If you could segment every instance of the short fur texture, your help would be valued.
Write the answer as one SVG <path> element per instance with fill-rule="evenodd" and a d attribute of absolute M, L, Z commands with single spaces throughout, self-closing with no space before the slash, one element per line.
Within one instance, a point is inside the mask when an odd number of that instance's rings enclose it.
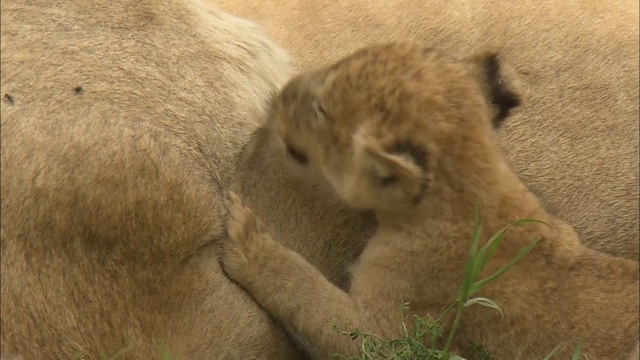
<path fill-rule="evenodd" d="M 175 353 L 188 358 L 227 358 L 220 353 L 268 359 L 293 358 L 298 354 L 276 324 L 223 274 L 217 262 L 225 213 L 217 192 L 232 186 L 266 223 L 272 235 L 313 263 L 328 279 L 343 288 L 349 282 L 346 268 L 358 255 L 375 226 L 371 216 L 345 207 L 337 198 L 326 196 L 323 186 L 303 181 L 289 172 L 282 140 L 266 129 L 258 129 L 264 101 L 291 73 L 287 57 L 252 23 L 193 2 L 175 1 L 2 1 L 2 198 L 0 351 L 24 351 L 23 359 L 72 358 L 76 351 L 113 354 L 130 343 L 128 358 L 148 359 L 162 341 Z M 332 60 L 368 42 L 410 38 L 465 51 L 484 40 L 500 45 L 510 40 L 509 57 L 523 60 L 515 68 L 526 67 L 528 103 L 536 102 L 506 123 L 503 140 L 529 184 L 543 187 L 552 179 L 555 186 L 545 188 L 545 201 L 561 214 L 576 218 L 593 246 L 621 254 L 633 254 L 637 243 L 615 240 L 637 230 L 625 228 L 637 215 L 635 178 L 637 131 L 637 4 L 622 2 L 593 6 L 572 1 L 553 4 L 532 1 L 513 6 L 507 1 L 474 2 L 468 13 L 458 11 L 457 2 L 365 1 L 303 1 L 279 3 L 277 13 L 264 1 L 234 0 L 232 5 L 218 0 L 219 5 L 245 7 L 237 13 L 256 19 L 293 52 L 303 69 Z M 91 259 L 110 257 L 111 247 L 94 247 L 75 255 L 54 245 L 67 241 L 69 232 L 99 234 L 91 239 L 115 239 L 123 228 L 129 232 L 120 245 L 141 243 L 135 254 L 143 253 L 149 239 L 166 240 L 184 249 L 161 263 L 142 257 L 112 271 L 122 274 L 111 278 L 104 265 Z M 135 137 L 155 137 L 157 142 L 144 157 L 134 148 Z M 135 214 L 141 222 L 132 226 L 133 216 L 105 217 L 96 211 Z M 582 206 L 593 193 L 604 200 L 597 206 Z M 159 265 L 160 273 L 145 267 L 151 261 Z M 570 92 L 559 85 L 570 79 Z M 129 141 L 122 137 L 128 123 Z M 183 160 L 191 155 L 199 165 Z M 530 114 L 541 120 L 529 124 Z M 207 243 L 193 253 L 194 244 Z M 475 6 L 492 11 L 473 12 Z"/>
<path fill-rule="evenodd" d="M 20 355 L 22 359 L 72 359 L 75 355 L 96 359 L 128 349 L 120 359 L 159 359 L 163 348 L 182 359 L 268 359 L 297 358 L 301 355 L 282 330 L 251 299 L 222 273 L 219 263 L 219 241 L 225 237 L 225 211 L 220 196 L 231 184 L 239 153 L 263 117 L 272 93 L 288 79 L 292 70 L 288 56 L 252 22 L 229 15 L 197 1 L 141 0 L 53 1 L 18 0 L 2 2 L 2 105 L 1 204 L 2 208 L 1 249 L 1 357 Z"/>
<path fill-rule="evenodd" d="M 463 55 L 477 51 L 485 45 L 497 48 L 509 59 L 523 81 L 523 95 L 527 100 L 498 133 L 510 164 L 531 190 L 536 193 L 551 212 L 569 222 L 589 247 L 637 260 L 639 253 L 639 137 L 638 88 L 639 22 L 637 1 L 578 0 L 556 1 L 521 0 L 479 0 L 469 1 L 407 0 L 392 1 L 382 0 L 306 0 L 279 2 L 275 11 L 273 2 L 258 0 L 209 0 L 234 14 L 256 20 L 290 52 L 301 70 L 308 71 L 324 64 L 334 62 L 359 48 L 377 42 L 412 41 L 434 46 L 453 54 Z M 256 209 L 272 227 L 289 216 L 269 214 Z"/>
<path fill-rule="evenodd" d="M 312 261 L 335 283 L 344 286 L 347 280 L 346 266 L 358 255 L 375 226 L 372 216 L 346 208 L 342 202 L 288 174 L 281 142 L 263 129 L 257 130 L 273 93 L 285 83 L 292 71 L 288 56 L 255 24 L 195 1 L 172 0 L 50 1 L 19 0 L 1 3 L 2 25 L 1 238 L 0 352 L 4 358 L 22 354 L 22 359 L 73 358 L 77 353 L 92 359 L 129 349 L 120 359 L 154 359 L 164 346 L 180 359 L 297 359 L 303 355 L 286 334 L 247 294 L 223 274 L 219 261 L 220 242 L 225 238 L 224 220 L 227 216 L 220 195 L 230 187 L 242 192 L 256 209 L 272 216 L 270 229 L 288 245 Z M 315 237 L 312 243 L 298 243 L 303 234 Z"/>
<path fill-rule="evenodd" d="M 224 245 L 223 270 L 243 287 L 317 358 L 328 358 L 335 353 L 357 356 L 361 348 L 360 342 L 332 332 L 332 323 L 343 329 L 361 329 L 389 339 L 403 335 L 399 306 L 408 301 L 411 314 L 438 316 L 456 296 L 463 276 L 472 235 L 474 205 L 478 200 L 484 227 L 481 243 L 500 229 L 521 218 L 539 219 L 549 225 L 536 224 L 512 228 L 487 268 L 485 276 L 504 266 L 534 239 L 539 239 L 537 246 L 514 267 L 477 294 L 498 302 L 504 314 L 504 319 L 494 310 L 478 306 L 466 311 L 453 346 L 463 349 L 472 343 L 483 345 L 497 359 L 541 359 L 562 341 L 567 343 L 555 356 L 568 359 L 580 337 L 587 337 L 581 353 L 588 359 L 627 358 L 637 343 L 638 325 L 639 270 L 637 261 L 614 257 L 586 248 L 570 226 L 549 213 L 513 172 L 501 152 L 494 131 L 497 121 L 519 103 L 519 86 L 509 77 L 513 72 L 496 53 L 487 52 L 459 60 L 448 59 L 436 51 L 409 44 L 370 46 L 335 64 L 292 79 L 275 102 L 268 122 L 294 152 L 308 160 L 303 165 L 318 171 L 349 205 L 364 210 L 374 210 L 380 224 L 376 233 L 369 241 L 354 268 L 348 293 L 335 286 L 300 255 L 276 242 L 250 209 L 233 192 L 228 200 L 230 241 Z M 453 318 L 444 318 L 445 334 Z"/>
<path fill-rule="evenodd" d="M 629 360 L 636 360 L 640 359 L 640 343 L 638 343 L 638 339 L 636 339 L 636 345 L 629 358 Z"/>

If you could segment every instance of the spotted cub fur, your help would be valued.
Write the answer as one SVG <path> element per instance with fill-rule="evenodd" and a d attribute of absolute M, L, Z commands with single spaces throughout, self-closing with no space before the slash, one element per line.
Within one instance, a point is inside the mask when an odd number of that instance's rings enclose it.
<path fill-rule="evenodd" d="M 387 338 L 402 336 L 402 320 L 398 306 L 408 301 L 411 315 L 439 315 L 456 297 L 464 272 L 472 237 L 474 206 L 477 202 L 484 222 L 482 241 L 519 218 L 535 218 L 546 223 L 512 228 L 485 270 L 487 276 L 505 265 L 536 238 L 540 240 L 535 248 L 504 275 L 488 285 L 479 295 L 496 301 L 504 313 L 480 306 L 470 307 L 464 315 L 453 346 L 460 350 L 472 343 L 484 345 L 496 359 L 541 359 L 560 343 L 566 344 L 555 356 L 566 359 L 582 336 L 587 339 L 581 351 L 588 359 L 623 358 L 632 351 L 638 331 L 638 262 L 611 257 L 585 248 L 571 227 L 550 215 L 507 165 L 493 131 L 519 103 L 519 86 L 513 70 L 496 53 L 484 52 L 462 59 L 450 59 L 436 51 L 405 43 L 368 47 L 331 66 L 293 78 L 275 101 L 268 124 L 284 139 L 292 158 L 322 176 L 341 198 L 353 207 L 375 211 L 380 225 L 376 234 L 368 243 L 352 273 L 350 289 L 346 293 L 333 285 L 302 257 L 275 242 L 237 195 L 232 194 L 228 200 L 230 241 L 225 245 L 224 266 L 226 273 L 240 284 L 318 358 L 327 358 L 332 354 L 357 355 L 362 343 L 332 332 L 332 323 L 346 329 L 359 328 Z M 442 323 L 446 332 L 451 328 L 452 318 L 446 317 Z"/>

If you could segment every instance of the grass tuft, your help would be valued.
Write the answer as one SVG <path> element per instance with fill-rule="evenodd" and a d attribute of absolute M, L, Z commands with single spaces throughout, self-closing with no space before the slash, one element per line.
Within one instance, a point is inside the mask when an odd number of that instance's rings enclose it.
<path fill-rule="evenodd" d="M 548 225 L 541 221 L 533 219 L 520 219 L 502 229 L 492 236 L 483 246 L 479 247 L 483 224 L 479 219 L 479 206 L 475 205 L 473 237 L 464 277 L 457 298 L 436 318 L 414 316 L 415 329 L 410 334 L 404 320 L 404 315 L 408 308 L 409 303 L 403 303 L 400 308 L 404 333 L 402 337 L 390 340 L 382 339 L 374 334 L 359 330 L 347 331 L 340 329 L 334 325 L 333 330 L 342 335 L 362 339 L 362 350 L 360 356 L 350 357 L 334 353 L 334 357 L 345 360 L 365 360 L 382 359 L 405 360 L 465 360 L 460 356 L 449 351 L 463 313 L 469 306 L 476 305 L 492 308 L 502 314 L 499 304 L 490 299 L 474 295 L 480 291 L 488 284 L 506 272 L 537 245 L 538 239 L 534 240 L 520 251 L 518 255 L 496 272 L 484 278 L 479 278 L 486 266 L 497 251 L 509 228 L 534 223 Z M 472 344 L 465 350 L 477 359 L 482 360 L 494 360 L 489 351 L 480 345 Z M 450 330 L 446 335 L 446 340 L 443 347 L 438 347 L 445 334 L 440 322 L 454 309 L 456 310 L 453 324 Z M 582 340 L 580 341 L 572 359 L 576 360 L 579 358 Z M 548 360 L 561 348 L 560 344 L 543 360 Z"/>

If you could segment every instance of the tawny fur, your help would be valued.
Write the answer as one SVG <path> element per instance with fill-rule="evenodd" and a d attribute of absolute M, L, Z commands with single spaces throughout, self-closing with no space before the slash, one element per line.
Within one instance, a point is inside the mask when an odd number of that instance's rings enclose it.
<path fill-rule="evenodd" d="M 633 350 L 629 358 L 629 360 L 639 360 L 640 358 L 640 343 L 638 343 L 638 339 L 636 339 L 636 345 Z"/>
<path fill-rule="evenodd" d="M 287 173 L 281 143 L 267 131 L 257 130 L 271 96 L 291 74 L 290 59 L 257 25 L 194 1 L 145 0 L 137 1 L 18 1 L 2 2 L 2 109 L 1 200 L 2 206 L 0 331 L 2 356 L 22 355 L 22 359 L 73 358 L 77 353 L 91 359 L 129 349 L 121 359 L 155 359 L 164 346 L 178 358 L 199 359 L 226 358 L 295 359 L 302 355 L 281 328 L 245 293 L 222 273 L 219 262 L 219 243 L 226 236 L 223 223 L 226 213 L 219 194 L 230 187 L 240 190 L 256 209 L 273 215 L 272 229 L 289 246 L 312 260 L 336 284 L 344 285 L 348 278 L 344 267 L 358 255 L 364 244 L 375 224 L 372 217 L 355 211 Z M 315 236 L 312 243 L 297 243 L 303 233 Z M 250 138 L 244 157 L 237 159 Z"/>
<path fill-rule="evenodd" d="M 150 358 L 163 342 L 176 354 L 191 358 L 225 358 L 224 354 L 265 358 L 295 358 L 297 353 L 283 334 L 253 302 L 220 272 L 217 245 L 224 237 L 220 218 L 226 216 L 217 193 L 228 186 L 238 189 L 277 239 L 312 262 L 330 280 L 343 288 L 348 281 L 346 266 L 356 258 L 374 226 L 370 216 L 346 208 L 317 184 L 306 183 L 288 172 L 282 141 L 265 128 L 248 135 L 260 124 L 261 105 L 290 73 L 287 57 L 253 24 L 195 3 L 187 13 L 182 1 L 65 1 L 2 1 L 2 198 L 0 351 L 24 352 L 23 359 L 72 358 L 77 352 L 114 354 L 129 343 L 128 358 Z M 529 59 L 541 86 L 528 87 L 528 97 L 538 99 L 538 109 L 563 109 L 569 105 L 586 107 L 590 120 L 599 115 L 598 122 L 579 123 L 572 130 L 579 139 L 593 139 L 565 152 L 567 145 L 558 145 L 555 126 L 576 118 L 562 110 L 551 120 L 510 129 L 507 145 L 533 165 L 523 173 L 536 185 L 552 179 L 558 187 L 545 190 L 580 194 L 584 188 L 608 200 L 598 205 L 606 209 L 590 232 L 610 229 L 629 207 L 618 195 L 624 193 L 630 172 L 607 168 L 627 163 L 629 147 L 623 137 L 636 135 L 625 122 L 637 120 L 637 108 L 623 100 L 637 97 L 637 68 L 615 58 L 633 60 L 637 54 L 637 22 L 603 8 L 594 22 L 590 6 L 577 7 L 569 12 L 550 12 L 545 2 L 533 5 L 537 11 L 524 11 L 527 21 L 512 22 L 507 29 L 502 19 L 494 19 L 471 32 L 466 18 L 453 22 L 459 11 L 411 12 L 422 4 L 367 2 L 365 7 L 351 0 L 339 3 L 360 10 L 344 12 L 335 2 L 281 2 L 278 13 L 259 3 L 250 13 L 293 50 L 303 68 L 337 58 L 354 46 L 389 37 L 433 40 L 463 49 L 493 30 L 493 40 L 502 37 L 534 45 Z M 112 247 L 95 247 L 74 253 L 64 251 L 55 245 L 69 240 L 69 232 L 92 233 L 93 244 L 115 239 L 122 229 L 129 231 L 118 246 L 157 238 L 183 249 L 160 263 L 144 255 L 115 270 L 126 276 L 109 277 L 104 265 L 91 259 L 110 258 Z M 584 86 L 570 92 L 562 91 L 551 71 L 556 64 Z M 631 254 L 627 244 L 594 235 L 603 249 Z M 546 201 L 566 213 L 580 197 L 548 197 Z M 157 137 L 146 158 L 134 148 L 135 137 Z M 541 164 L 533 148 L 553 152 L 560 163 Z M 132 217 L 105 217 L 98 211 L 136 213 L 141 222 L 132 227 Z M 586 132 L 594 127 L 626 130 L 602 138 L 603 131 Z M 128 141 L 118 134 L 134 121 Z M 368 19 L 391 15 L 391 21 L 371 23 Z M 236 157 L 250 138 L 234 175 Z M 155 275 L 147 263 L 154 262 L 163 269 Z M 612 188 L 604 188 L 603 174 L 614 182 Z M 441 21 L 441 30 L 427 31 L 429 25 Z M 556 32 L 538 31 L 541 26 L 553 26 Z M 151 288 L 161 289 L 154 298 L 147 296 Z M 347 33 L 342 28 L 350 21 L 356 25 Z M 192 254 L 195 243 L 209 243 Z M 577 151 L 588 156 L 570 159 Z M 590 56 L 581 56 L 580 49 L 588 49 Z M 128 192 L 134 184 L 145 189 Z M 164 171 L 147 173 L 157 165 Z M 145 253 L 144 247 L 138 247 L 133 254 Z M 620 100 L 615 107 L 610 105 L 613 97 Z M 183 159 L 191 156 L 199 166 Z M 608 151 L 593 153 L 595 146 Z M 379 11 L 382 4 L 393 11 Z M 607 35 L 593 36 L 593 30 Z"/>
<path fill-rule="evenodd" d="M 336 353 L 357 356 L 361 348 L 360 342 L 332 331 L 332 323 L 343 329 L 360 329 L 389 339 L 403 334 L 399 305 L 409 302 L 410 315 L 437 316 L 456 298 L 464 273 L 473 231 L 474 204 L 478 202 L 483 225 L 481 244 L 502 228 L 519 219 L 532 218 L 546 222 L 511 228 L 483 275 L 489 275 L 504 266 L 532 241 L 539 239 L 536 247 L 511 269 L 476 295 L 492 299 L 501 307 L 504 317 L 492 309 L 474 305 L 465 312 L 452 346 L 461 351 L 473 343 L 483 345 L 497 359 L 541 359 L 560 344 L 564 344 L 555 357 L 568 358 L 581 337 L 587 338 L 581 352 L 588 359 L 626 358 L 637 343 L 638 325 L 639 270 L 637 261 L 613 257 L 585 247 L 571 227 L 548 212 L 508 166 L 493 130 L 519 102 L 519 88 L 511 70 L 496 53 L 485 52 L 460 60 L 448 59 L 436 51 L 409 44 L 366 47 L 334 65 L 292 79 L 276 100 L 268 122 L 287 144 L 294 159 L 319 172 L 348 204 L 362 210 L 375 210 L 379 225 L 354 267 L 348 293 L 337 288 L 299 254 L 274 241 L 264 226 L 235 193 L 230 196 L 229 242 L 225 243 L 224 271 L 240 284 L 317 358 L 327 358 Z M 451 326 L 451 315 L 442 320 L 446 335 Z"/>
<path fill-rule="evenodd" d="M 291 72 L 288 56 L 253 23 L 227 14 L 197 1 L 140 0 L 58 1 L 2 1 L 2 125 L 1 349 L 3 356 L 20 355 L 22 359 L 58 359 L 110 357 L 127 348 L 124 359 L 158 359 L 164 347 L 175 357 L 191 359 L 263 358 L 270 359 L 294 358 L 301 356 L 284 332 L 241 290 L 222 273 L 218 260 L 220 239 L 225 236 L 221 191 L 230 186 L 238 155 L 263 116 L 270 95 L 283 84 Z"/>
<path fill-rule="evenodd" d="M 499 48 L 521 75 L 526 103 L 499 132 L 501 143 L 514 170 L 551 211 L 574 226 L 583 241 L 592 248 L 635 259 L 639 257 L 639 171 L 638 146 L 639 142 L 638 85 L 638 3 L 634 0 L 611 1 L 597 0 L 540 1 L 536 0 L 476 0 L 472 1 L 408 0 L 397 1 L 375 0 L 310 0 L 288 1 L 275 3 L 261 0 L 209 0 L 232 13 L 258 21 L 292 54 L 300 69 L 310 70 L 322 64 L 331 63 L 363 46 L 377 42 L 416 41 L 457 54 L 471 53 L 486 45 Z M 258 212 L 270 218 L 274 215 Z"/>

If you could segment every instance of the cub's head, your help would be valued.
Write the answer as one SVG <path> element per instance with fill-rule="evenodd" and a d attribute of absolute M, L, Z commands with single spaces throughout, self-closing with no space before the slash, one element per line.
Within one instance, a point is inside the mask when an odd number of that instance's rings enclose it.
<path fill-rule="evenodd" d="M 382 211 L 399 211 L 413 208 L 422 201 L 437 175 L 437 163 L 445 161 L 446 154 L 477 151 L 479 144 L 492 144 L 492 129 L 498 126 L 519 103 L 518 85 L 512 69 L 503 63 L 498 54 L 489 52 L 477 54 L 461 60 L 448 59 L 436 51 L 409 44 L 395 44 L 367 47 L 331 66 L 295 77 L 286 85 L 274 102 L 269 124 L 284 140 L 290 160 L 321 175 L 349 205 L 360 209 Z"/>

